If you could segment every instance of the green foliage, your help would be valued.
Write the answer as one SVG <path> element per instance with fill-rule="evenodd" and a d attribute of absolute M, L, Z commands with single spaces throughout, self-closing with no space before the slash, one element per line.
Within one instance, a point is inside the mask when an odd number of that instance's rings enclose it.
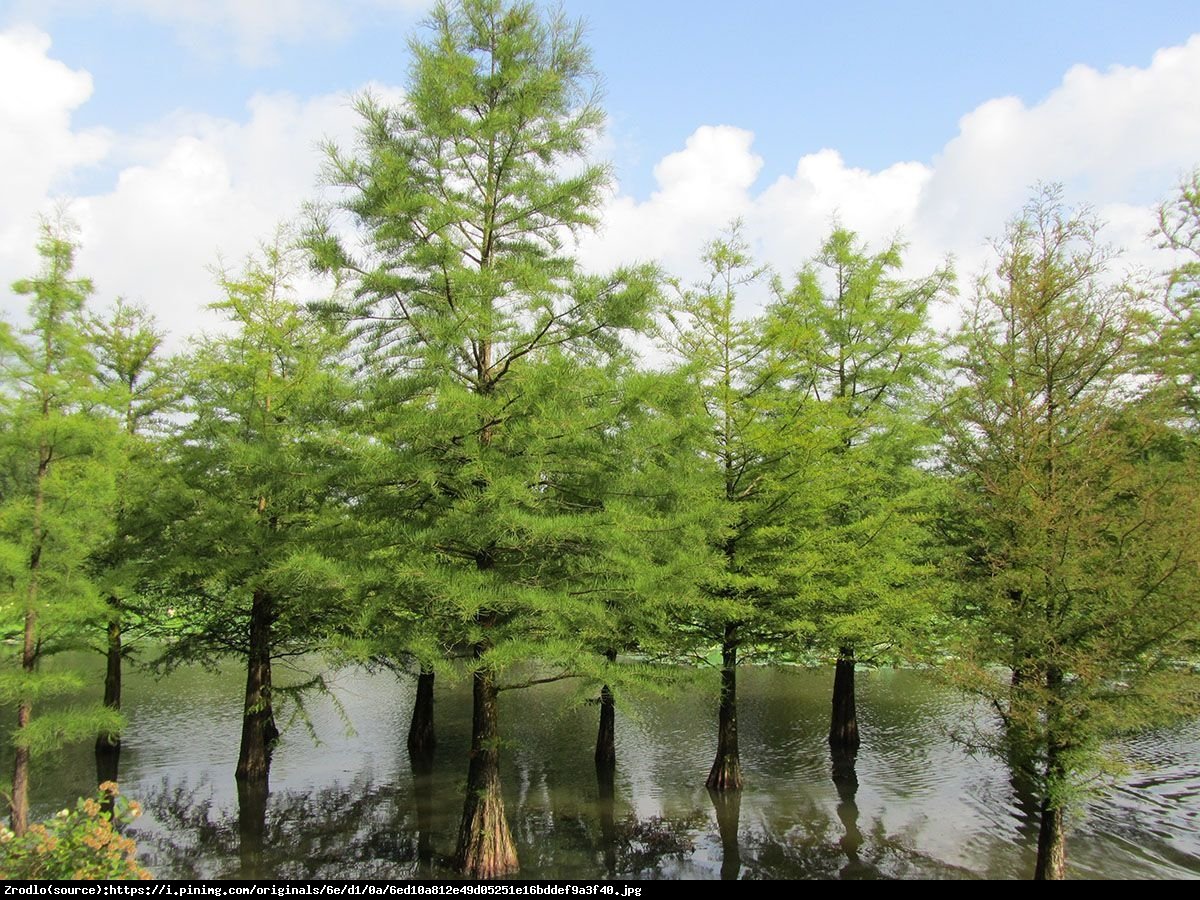
<path fill-rule="evenodd" d="M 289 250 L 270 245 L 239 274 L 220 276 L 225 298 L 213 305 L 228 315 L 231 331 L 202 341 L 187 364 L 187 420 L 172 438 L 170 482 L 159 503 L 167 509 L 162 553 L 156 561 L 178 617 L 169 627 L 166 661 L 213 660 L 223 655 L 247 653 L 249 611 L 256 591 L 270 596 L 275 607 L 271 629 L 280 653 L 317 648 L 340 614 L 346 578 L 339 529 L 348 516 L 342 505 L 342 464 L 359 438 L 339 430 L 340 415 L 352 401 L 339 355 L 343 338 L 290 300 Z"/>
<path fill-rule="evenodd" d="M 1166 313 L 1156 348 L 1159 370 L 1178 391 L 1180 403 L 1193 431 L 1200 427 L 1200 168 L 1180 185 L 1177 196 L 1160 207 L 1158 233 L 1161 247 L 1174 253 L 1178 262 L 1167 274 L 1164 296 Z"/>
<path fill-rule="evenodd" d="M 694 551 L 703 589 L 680 598 L 676 614 L 701 654 L 713 643 L 727 641 L 730 626 L 741 631 L 735 641 L 752 653 L 762 648 L 772 652 L 796 634 L 797 559 L 803 552 L 817 518 L 825 482 L 820 469 L 836 436 L 821 417 L 823 411 L 803 397 L 784 390 L 785 354 L 777 351 L 763 319 L 740 319 L 735 311 L 738 291 L 764 277 L 765 269 L 753 263 L 738 222 L 704 249 L 708 280 L 689 288 L 678 287 L 663 338 L 696 388 L 696 407 L 688 412 L 703 425 L 693 449 L 693 472 L 686 476 L 705 498 L 700 507 L 707 512 L 708 530 L 704 548 Z"/>
<path fill-rule="evenodd" d="M 31 825 L 25 835 L 19 837 L 0 824 L 0 878 L 12 879 L 95 880 L 147 880 L 154 877 L 136 861 L 136 847 L 133 840 L 120 834 L 119 828 L 135 820 L 141 813 L 140 805 L 120 795 L 114 782 L 104 782 L 95 797 L 79 799 L 74 810 L 65 809 L 44 823 Z"/>
<path fill-rule="evenodd" d="M 928 307 L 953 293 L 953 273 L 947 267 L 917 280 L 900 279 L 903 245 L 896 243 L 873 255 L 850 230 L 837 226 L 823 244 L 819 255 L 802 269 L 793 288 L 786 293 L 777 284 L 778 301 L 771 307 L 771 334 L 788 389 L 805 402 L 821 406 L 823 426 L 836 434 L 823 473 L 819 499 L 819 523 L 793 563 L 802 600 L 805 638 L 826 651 L 871 660 L 911 653 L 931 629 L 940 596 L 930 525 L 938 481 L 922 467 L 936 435 L 928 422 L 928 398 L 940 369 L 940 354 L 928 324 Z"/>
<path fill-rule="evenodd" d="M 408 649 L 429 667 L 449 653 L 477 647 L 480 665 L 499 671 L 536 653 L 554 667 L 595 649 L 578 636 L 604 633 L 604 610 L 633 589 L 616 568 L 615 529 L 621 503 L 607 503 L 599 469 L 613 466 L 612 446 L 633 433 L 625 421 L 633 410 L 620 385 L 628 367 L 623 335 L 648 323 L 658 276 L 651 267 L 623 269 L 606 276 L 584 275 L 569 252 L 570 234 L 593 224 L 609 172 L 583 161 L 603 122 L 580 29 L 559 16 L 544 19 L 533 4 L 474 0 L 435 7 L 426 39 L 415 43 L 406 105 L 388 109 L 368 96 L 358 102 L 363 122 L 355 156 L 330 148 L 328 179 L 344 191 L 341 209 L 367 237 L 363 253 L 354 254 L 336 238 L 332 210 L 316 217 L 307 240 L 315 262 L 353 291 L 339 311 L 357 322 L 357 351 L 365 364 L 364 416 L 378 439 L 361 449 L 362 490 L 356 497 L 356 524 L 364 551 L 363 608 L 351 646 L 362 652 L 395 656 Z"/>
<path fill-rule="evenodd" d="M 1171 416 L 1137 378 L 1151 324 L 1136 295 L 1111 277 L 1111 253 L 1096 241 L 1098 225 L 1088 213 L 1065 209 L 1056 190 L 1046 189 L 1035 198 L 999 242 L 996 278 L 980 280 L 971 316 L 958 336 L 958 388 L 949 407 L 947 457 L 956 487 L 957 512 L 947 521 L 958 546 L 956 577 L 965 585 L 958 610 L 969 629 L 951 674 L 1003 712 L 1009 738 L 1038 768 L 1047 796 L 1055 797 L 1080 775 L 1078 767 L 1112 733 L 1172 717 L 1187 707 L 1173 666 L 1195 640 L 1200 605 L 1196 585 L 1196 522 L 1200 521 L 1195 462 L 1164 423 Z M 1011 678 L 998 678 L 996 665 L 1011 671 Z"/>
<path fill-rule="evenodd" d="M 0 621 L 10 627 L 19 622 L 19 672 L 0 675 L 0 692 L 16 702 L 19 724 L 10 737 L 18 751 L 12 802 L 15 826 L 20 827 L 27 809 L 29 751 L 42 752 L 78 738 L 88 716 L 80 712 L 46 714 L 34 709 L 34 700 L 62 693 L 73 684 L 70 676 L 45 672 L 38 663 L 49 655 L 84 644 L 88 630 L 107 618 L 107 607 L 92 577 L 91 556 L 112 535 L 117 430 L 103 412 L 96 362 L 87 340 L 86 300 L 93 289 L 90 282 L 72 275 L 75 247 L 68 225 L 45 223 L 38 249 L 44 264 L 39 276 L 14 283 L 15 292 L 29 297 L 30 324 L 22 333 L 0 330 L 0 419 L 5 425 L 0 431 Z M 118 716 L 103 716 L 106 727 L 119 728 Z"/>

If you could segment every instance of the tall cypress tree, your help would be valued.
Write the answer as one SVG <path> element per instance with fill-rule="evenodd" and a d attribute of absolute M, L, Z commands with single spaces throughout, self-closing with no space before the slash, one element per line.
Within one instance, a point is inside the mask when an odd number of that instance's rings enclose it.
<path fill-rule="evenodd" d="M 114 710 L 120 710 L 123 661 L 128 652 L 125 631 L 129 617 L 127 607 L 147 573 L 148 547 L 160 518 L 152 510 L 162 475 L 162 419 L 180 399 L 176 370 L 162 354 L 164 335 L 145 309 L 119 299 L 107 317 L 93 322 L 91 330 L 97 365 L 97 379 L 102 392 L 102 404 L 120 424 L 115 459 L 117 491 L 112 537 L 93 554 L 94 576 L 111 610 L 104 628 L 103 652 L 105 659 L 104 705 Z M 116 779 L 120 740 L 119 733 L 101 732 L 96 739 L 97 766 L 101 781 Z"/>
<path fill-rule="evenodd" d="M 348 518 L 342 480 L 356 438 L 339 430 L 340 414 L 351 398 L 339 358 L 343 337 L 306 313 L 291 296 L 288 251 L 270 245 L 239 274 L 221 276 L 225 298 L 213 306 L 226 313 L 233 328 L 229 333 L 203 340 L 190 362 L 187 380 L 187 420 L 172 440 L 175 485 L 163 567 L 176 615 L 164 661 L 212 660 L 233 654 L 246 662 L 242 736 L 236 772 L 240 782 L 266 782 L 272 747 L 278 735 L 273 661 L 281 655 L 296 655 L 320 648 L 343 614 L 346 578 L 340 562 L 340 540 Z"/>
<path fill-rule="evenodd" d="M 120 729 L 119 716 L 104 707 L 74 709 L 65 713 L 34 716 L 36 704 L 52 696 L 67 694 L 83 685 L 78 674 L 39 671 L 39 661 L 54 652 L 83 646 L 86 628 L 107 619 L 107 609 L 90 576 L 89 556 L 110 532 L 114 474 L 110 459 L 115 437 L 112 421 L 97 412 L 99 400 L 95 360 L 87 341 L 85 306 L 93 285 L 72 272 L 76 246 L 66 225 L 44 224 L 38 250 L 44 267 L 37 276 L 14 283 L 14 292 L 29 298 L 29 325 L 17 334 L 5 325 L 0 334 L 4 387 L 0 392 L 3 428 L 0 432 L 0 602 L 4 622 L 20 621 L 18 669 L 0 674 L 0 698 L 17 706 L 11 810 L 12 830 L 22 835 L 28 824 L 31 755 L 70 741 Z"/>
<path fill-rule="evenodd" d="M 1010 225 L 999 244 L 995 276 L 981 280 L 970 316 L 958 336 L 957 387 L 949 408 L 947 458 L 956 481 L 961 527 L 958 575 L 964 587 L 959 607 L 969 630 L 950 672 L 1002 714 L 1010 745 L 1040 794 L 1041 815 L 1036 878 L 1064 877 L 1066 819 L 1081 781 L 1093 775 L 1104 739 L 1181 713 L 1196 694 L 1174 665 L 1194 646 L 1200 614 L 1200 593 L 1196 589 L 1198 497 L 1194 458 L 1183 452 L 1153 394 L 1145 395 L 1141 368 L 1152 323 L 1137 294 L 1111 277 L 1112 254 L 1097 238 L 1099 225 L 1089 213 L 1065 208 L 1057 189 L 1043 189 Z"/>
<path fill-rule="evenodd" d="M 640 324 L 653 291 L 652 272 L 631 270 L 604 277 L 583 277 L 566 249 L 570 233 L 592 225 L 609 173 L 603 165 L 566 166 L 585 157 L 604 120 L 581 27 L 560 16 L 543 17 L 532 3 L 467 0 L 436 5 L 427 23 L 428 37 L 411 45 L 414 58 L 405 105 L 392 110 L 364 97 L 358 154 L 330 153 L 329 180 L 346 190 L 343 209 L 367 236 L 365 252 L 355 256 L 337 239 L 331 219 L 316 222 L 309 239 L 317 265 L 336 272 L 354 287 L 349 313 L 362 324 L 360 352 L 384 372 L 395 403 L 391 490 L 395 496 L 394 573 L 408 577 L 403 605 L 420 604 L 420 615 L 445 644 L 471 649 L 474 711 L 470 769 L 456 857 L 463 873 L 484 878 L 516 870 L 516 853 L 504 815 L 498 768 L 500 675 L 521 661 L 539 657 L 561 672 L 580 659 L 576 640 L 565 640 L 596 607 L 593 597 L 570 590 L 590 543 L 584 524 L 596 508 L 576 504 L 558 487 L 572 433 L 607 413 L 606 405 L 589 405 L 582 359 L 620 352 L 620 331 Z"/>
<path fill-rule="evenodd" d="M 859 743 L 854 684 L 856 661 L 892 651 L 932 618 L 936 588 L 926 518 L 935 481 L 920 465 L 935 437 L 928 423 L 933 384 L 939 369 L 939 355 L 927 319 L 929 305 L 952 290 L 953 276 L 948 267 L 920 280 L 901 280 L 902 247 L 898 242 L 872 254 L 849 229 L 835 226 L 816 257 L 800 272 L 796 285 L 771 308 L 777 343 L 794 348 L 783 361 L 790 388 L 827 408 L 826 424 L 836 432 L 826 486 L 821 528 L 807 552 L 807 571 L 800 588 L 805 602 L 806 640 L 833 652 L 836 662 L 829 741 L 833 747 L 853 751 Z"/>
<path fill-rule="evenodd" d="M 780 352 L 761 319 L 742 318 L 735 307 L 739 291 L 763 277 L 766 270 L 755 265 L 736 224 L 726 236 L 710 243 L 704 253 L 709 279 L 681 293 L 670 315 L 667 343 L 697 386 L 706 433 L 695 449 L 697 468 L 694 477 L 709 490 L 713 513 L 708 540 L 719 561 L 678 613 L 688 633 L 703 644 L 720 646 L 721 693 L 719 706 L 717 751 L 706 785 L 717 792 L 742 788 L 737 722 L 736 673 L 750 650 L 789 645 L 797 622 L 795 561 L 813 524 L 822 481 L 817 472 L 830 437 L 817 418 L 822 409 L 800 393 L 782 390 L 788 352 Z"/>

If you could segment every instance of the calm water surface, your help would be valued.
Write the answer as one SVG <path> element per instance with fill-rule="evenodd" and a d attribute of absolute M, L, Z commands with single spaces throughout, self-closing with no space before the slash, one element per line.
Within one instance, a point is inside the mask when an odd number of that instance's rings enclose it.
<path fill-rule="evenodd" d="M 739 676 L 739 733 L 746 788 L 736 800 L 713 799 L 703 786 L 715 747 L 716 675 L 710 691 L 696 685 L 668 698 L 625 698 L 617 716 L 618 771 L 610 791 L 598 785 L 592 760 L 597 712 L 566 683 L 501 694 L 505 799 L 524 878 L 1029 877 L 1037 839 L 1033 803 L 1015 787 L 1005 767 L 987 756 L 971 757 L 949 736 L 972 718 L 971 706 L 925 673 L 885 670 L 859 674 L 859 713 L 864 743 L 855 760 L 832 760 L 825 739 L 832 674 L 829 670 L 743 669 Z M 126 676 L 125 709 L 129 722 L 120 763 L 122 792 L 142 801 L 148 813 L 134 825 L 143 861 L 158 877 L 400 878 L 449 876 L 443 860 L 453 851 L 465 779 L 470 717 L 469 683 L 439 684 L 436 695 L 437 753 L 432 774 L 413 775 L 404 745 L 415 682 L 352 668 L 330 677 L 334 696 L 307 702 L 315 742 L 301 722 L 292 722 L 274 756 L 268 798 L 239 797 L 233 775 L 240 733 L 241 671 L 234 665 L 215 672 L 182 670 L 159 682 L 133 672 Z M 1133 771 L 1075 821 L 1067 844 L 1072 877 L 1200 877 L 1200 723 L 1193 722 L 1127 743 Z M 34 814 L 47 815 L 93 789 L 96 774 L 89 746 L 35 766 Z"/>

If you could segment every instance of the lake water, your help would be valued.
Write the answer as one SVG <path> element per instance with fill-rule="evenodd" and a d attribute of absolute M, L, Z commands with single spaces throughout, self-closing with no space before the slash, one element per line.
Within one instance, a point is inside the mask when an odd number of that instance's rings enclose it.
<path fill-rule="evenodd" d="M 969 756 L 951 736 L 972 721 L 973 707 L 922 671 L 860 671 L 858 704 L 863 745 L 852 768 L 845 759 L 835 768 L 825 741 L 832 671 L 749 667 L 739 673 L 739 731 L 746 786 L 739 798 L 714 800 L 703 786 L 716 744 L 716 674 L 669 697 L 620 698 L 617 726 L 618 770 L 610 793 L 598 786 L 592 759 L 597 713 L 568 682 L 501 694 L 505 802 L 525 878 L 717 878 L 1029 877 L 1034 863 L 1037 824 L 1004 766 L 988 756 Z M 437 750 L 432 774 L 414 776 L 404 746 L 416 681 L 352 668 L 330 676 L 333 699 L 315 696 L 307 706 L 316 744 L 302 723 L 292 722 L 275 754 L 265 809 L 246 797 L 241 818 L 234 774 L 240 731 L 241 670 L 232 665 L 214 672 L 188 668 L 159 681 L 133 671 L 126 676 L 125 709 L 129 722 L 120 762 L 122 793 L 141 801 L 148 812 L 133 826 L 144 864 L 158 877 L 404 878 L 445 876 L 461 812 L 470 722 L 469 682 L 439 683 L 436 694 Z M 1070 877 L 1193 878 L 1200 876 L 1200 723 L 1192 722 L 1127 742 L 1124 749 L 1134 768 L 1073 821 L 1067 848 Z M 89 745 L 34 764 L 34 815 L 44 817 L 94 789 L 96 769 Z M 276 684 L 303 678 L 279 669 Z"/>

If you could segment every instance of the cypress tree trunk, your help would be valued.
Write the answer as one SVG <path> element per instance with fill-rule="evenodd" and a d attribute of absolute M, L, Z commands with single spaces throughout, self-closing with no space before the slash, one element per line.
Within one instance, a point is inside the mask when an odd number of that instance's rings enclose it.
<path fill-rule="evenodd" d="M 16 746 L 14 756 L 11 826 L 16 835 L 24 835 L 28 827 L 30 751 L 26 746 Z M 27 675 L 33 674 L 36 660 L 36 614 L 32 607 L 32 599 L 25 616 L 22 667 Z M 32 712 L 32 701 L 23 697 L 18 704 L 17 729 L 18 733 L 29 725 Z M 30 588 L 31 599 L 36 594 L 36 582 Z"/>
<path fill-rule="evenodd" d="M 271 750 L 279 734 L 275 724 L 272 703 L 271 668 L 271 630 L 274 613 L 271 597 L 263 589 L 256 589 L 253 596 L 249 631 L 247 675 L 241 744 L 236 776 L 240 780 L 266 780 L 269 772 Z"/>
<path fill-rule="evenodd" d="M 1061 880 L 1065 878 L 1065 843 L 1064 812 L 1061 806 L 1053 805 L 1051 799 L 1047 798 L 1042 801 L 1035 880 Z"/>
<path fill-rule="evenodd" d="M 409 755 L 415 767 L 418 761 L 431 761 L 436 743 L 434 724 L 434 691 L 435 675 L 434 671 L 423 666 L 418 676 L 416 693 L 407 743 Z"/>
<path fill-rule="evenodd" d="M 706 782 L 708 788 L 715 791 L 740 790 L 743 786 L 738 745 L 737 724 L 736 679 L 737 655 L 737 624 L 726 624 L 722 649 L 722 680 L 719 713 L 717 754 Z"/>
<path fill-rule="evenodd" d="M 121 707 L 122 654 L 121 603 L 119 598 L 111 596 L 108 601 L 112 611 L 107 630 L 106 668 L 103 703 L 105 707 L 119 711 Z M 101 755 L 120 753 L 120 734 L 107 732 L 98 735 L 95 748 L 99 768 Z M 101 780 L 116 780 L 115 775 L 110 779 L 101 778 Z"/>
<path fill-rule="evenodd" d="M 1047 669 L 1045 680 L 1048 693 L 1047 719 L 1048 723 L 1046 766 L 1041 810 L 1035 880 L 1061 880 L 1065 878 L 1065 818 L 1062 802 L 1056 795 L 1060 792 L 1056 789 L 1065 782 L 1066 773 L 1062 757 L 1064 747 L 1054 727 L 1061 712 L 1059 693 L 1062 689 L 1063 673 L 1053 665 Z"/>
<path fill-rule="evenodd" d="M 473 676 L 473 710 L 472 739 L 466 797 L 455 856 L 456 866 L 465 877 L 480 879 L 494 878 L 516 872 L 518 868 L 517 852 L 504 813 L 499 770 L 499 735 L 497 693 L 493 672 L 481 667 Z M 481 656 L 485 648 L 477 644 L 476 657 Z"/>
<path fill-rule="evenodd" d="M 855 694 L 855 657 L 853 647 L 841 647 L 836 663 L 829 742 L 832 747 L 848 750 L 856 750 L 860 744 L 856 715 Z"/>
<path fill-rule="evenodd" d="M 616 763 L 615 746 L 615 699 L 610 687 L 606 684 L 602 686 L 600 697 L 600 713 L 595 752 L 595 762 L 598 772 L 614 772 Z M 615 662 L 618 653 L 610 648 L 603 653 L 610 664 Z"/>
<path fill-rule="evenodd" d="M 29 566 L 30 576 L 24 620 L 22 656 L 22 669 L 27 676 L 33 674 L 37 658 L 37 617 L 36 606 L 38 594 L 43 533 L 42 522 L 45 495 L 44 484 L 50 466 L 50 450 L 44 443 L 39 446 L 39 463 L 37 472 L 32 525 L 32 549 Z M 11 808 L 11 828 L 17 836 L 24 835 L 28 827 L 30 750 L 26 747 L 15 746 Z M 32 700 L 22 696 L 18 702 L 17 735 L 28 726 L 32 715 Z M 43 420 L 48 416 L 48 401 L 44 399 L 42 407 Z"/>

